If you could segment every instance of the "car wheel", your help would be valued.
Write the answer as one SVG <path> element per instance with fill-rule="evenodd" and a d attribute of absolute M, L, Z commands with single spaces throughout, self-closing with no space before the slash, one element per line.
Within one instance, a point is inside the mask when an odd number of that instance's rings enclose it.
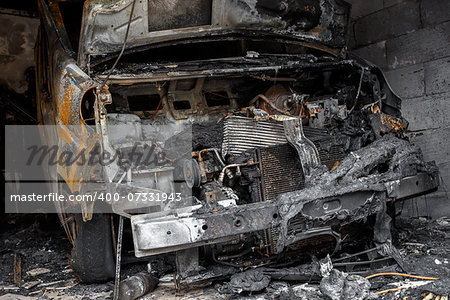
<path fill-rule="evenodd" d="M 114 277 L 115 269 L 115 263 L 112 243 L 111 224 L 111 219 L 109 214 L 93 214 L 93 218 L 85 223 L 82 218 L 81 214 L 74 215 L 75 227 L 75 231 L 73 235 L 73 248 L 70 263 L 73 270 L 81 282 L 92 283 L 108 281 Z"/>

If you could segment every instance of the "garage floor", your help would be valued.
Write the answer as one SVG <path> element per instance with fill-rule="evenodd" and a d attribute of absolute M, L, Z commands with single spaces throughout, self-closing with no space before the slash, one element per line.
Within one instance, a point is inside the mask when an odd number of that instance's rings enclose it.
<path fill-rule="evenodd" d="M 84 284 L 78 283 L 68 264 L 70 251 L 70 245 L 62 229 L 54 224 L 58 224 L 55 215 L 8 215 L 5 221 L 4 229 L 16 227 L 15 231 L 10 230 L 0 234 L 0 300 L 11 299 L 111 299 L 113 283 L 97 284 Z M 437 281 L 426 281 L 419 279 L 412 279 L 395 276 L 382 276 L 370 279 L 372 293 L 420 282 L 429 284 L 418 287 L 380 294 L 378 299 L 423 299 L 432 292 L 436 295 L 450 295 L 450 218 L 434 220 L 420 219 L 397 220 L 395 234 L 397 240 L 401 241 L 398 246 L 409 273 L 422 276 L 439 277 Z M 141 299 L 229 299 L 230 295 L 220 294 L 216 288 L 222 283 L 201 289 L 176 292 L 169 275 L 162 279 L 157 289 Z M 238 299 L 284 299 L 284 297 L 292 297 L 296 299 L 320 299 L 313 296 L 317 286 L 297 283 L 293 285 L 273 281 L 263 293 L 232 295 Z M 122 279 L 145 268 L 145 263 L 123 265 Z M 15 285 L 15 279 L 22 283 Z"/>

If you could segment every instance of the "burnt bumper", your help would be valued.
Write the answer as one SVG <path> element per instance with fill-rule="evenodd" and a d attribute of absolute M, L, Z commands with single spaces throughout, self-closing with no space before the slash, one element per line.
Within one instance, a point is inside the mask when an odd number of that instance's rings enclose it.
<path fill-rule="evenodd" d="M 334 224 L 347 224 L 374 214 L 382 209 L 384 202 L 393 199 L 404 199 L 432 191 L 438 187 L 438 174 L 421 173 L 416 175 L 370 187 L 354 185 L 328 192 L 329 196 L 318 199 L 310 197 L 304 198 L 294 192 L 283 195 L 276 201 L 269 201 L 237 206 L 217 208 L 201 213 L 194 211 L 188 213 L 182 212 L 175 215 L 160 217 L 156 217 L 152 214 L 147 214 L 132 216 L 131 220 L 135 250 L 135 254 L 139 257 L 175 251 L 235 239 L 241 234 L 267 229 L 278 230 L 280 238 L 276 247 L 277 252 L 281 252 L 284 247 L 297 241 L 324 232 Z M 290 220 L 295 220 L 299 225 L 300 230 L 293 232 L 289 227 Z"/>

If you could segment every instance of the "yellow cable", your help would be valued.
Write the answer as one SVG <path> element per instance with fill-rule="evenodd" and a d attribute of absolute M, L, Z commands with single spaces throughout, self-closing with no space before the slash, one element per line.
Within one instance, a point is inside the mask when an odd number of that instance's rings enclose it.
<path fill-rule="evenodd" d="M 408 289 L 408 287 L 397 287 L 399 288 L 394 288 L 381 291 L 376 292 L 376 294 L 382 294 L 387 293 L 393 291 L 398 291 L 402 289 Z"/>
<path fill-rule="evenodd" d="M 365 279 L 370 279 L 379 276 L 391 275 L 394 276 L 401 276 L 413 278 L 417 279 L 430 280 L 436 280 L 440 278 L 433 277 L 429 277 L 413 275 L 400 273 L 394 273 L 388 272 L 386 273 L 380 273 L 367 276 Z"/>

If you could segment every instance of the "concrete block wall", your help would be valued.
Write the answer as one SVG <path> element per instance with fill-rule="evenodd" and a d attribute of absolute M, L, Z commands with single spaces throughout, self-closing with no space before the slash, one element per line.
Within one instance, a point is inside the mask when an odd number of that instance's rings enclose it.
<path fill-rule="evenodd" d="M 440 170 L 442 179 L 440 189 L 435 193 L 403 202 L 403 214 L 410 216 L 429 216 L 433 217 L 450 216 L 450 52 L 450 0 L 346 0 L 352 4 L 352 9 L 348 43 L 350 51 L 380 66 L 384 70 L 392 89 L 403 99 L 402 106 L 403 116 L 410 122 L 411 140 L 421 147 L 426 160 L 435 160 Z"/>

